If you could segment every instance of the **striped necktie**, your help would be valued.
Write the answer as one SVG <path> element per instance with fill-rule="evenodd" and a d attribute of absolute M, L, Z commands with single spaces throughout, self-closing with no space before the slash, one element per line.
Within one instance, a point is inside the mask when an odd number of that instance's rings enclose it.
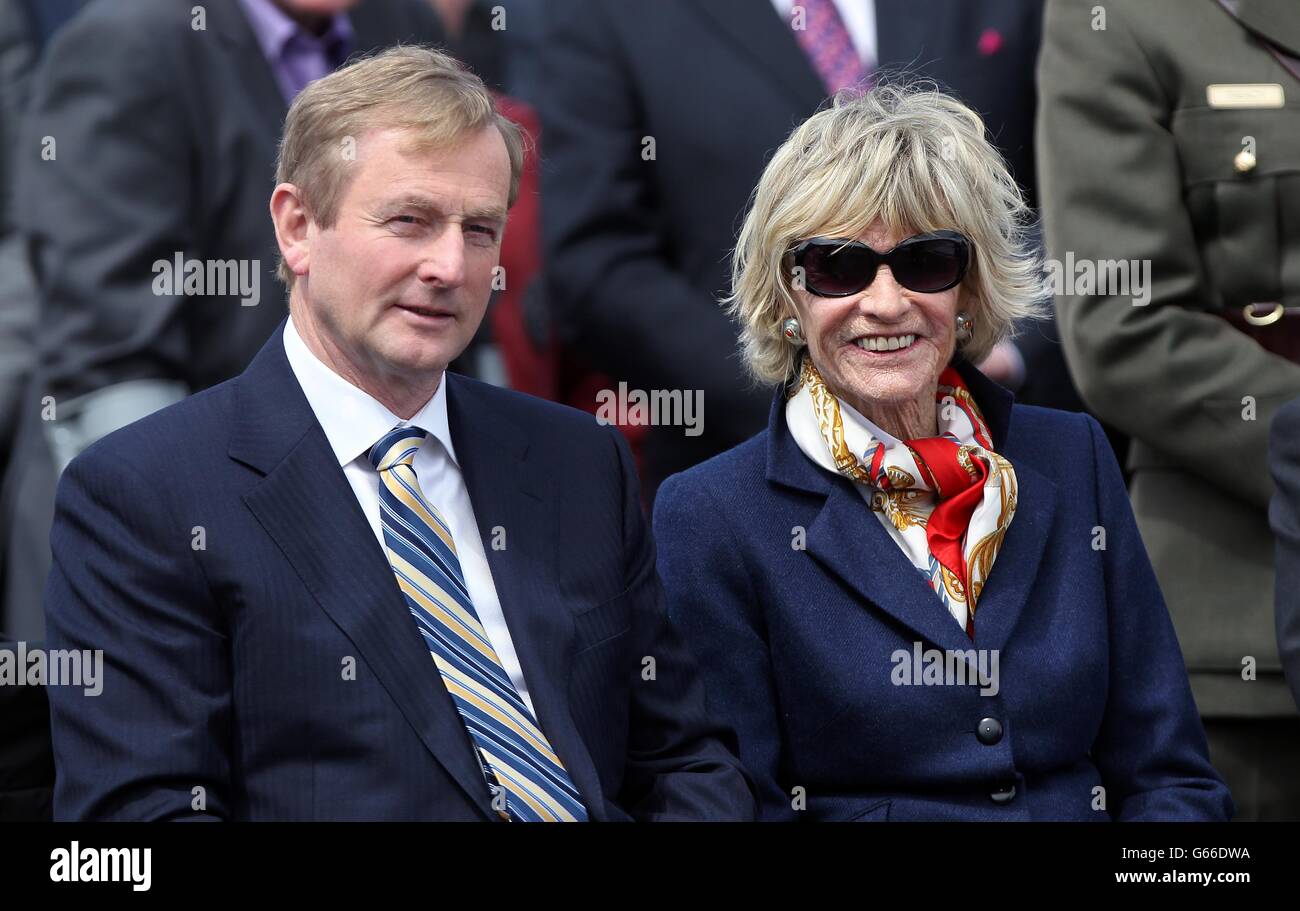
<path fill-rule="evenodd" d="M 517 821 L 585 821 L 588 816 L 575 786 L 505 672 L 471 602 L 449 526 L 420 490 L 412 463 L 427 434 L 418 428 L 399 426 L 375 443 L 368 456 L 380 475 L 380 514 L 385 550 L 407 604 L 478 753 L 496 810 L 504 818 Z M 499 796 L 505 794 L 504 813 Z"/>
<path fill-rule="evenodd" d="M 869 87 L 870 68 L 865 66 L 853 44 L 851 36 L 833 0 L 802 0 L 798 5 L 803 11 L 802 22 L 792 16 L 791 24 L 797 41 L 830 95 L 851 85 L 863 90 Z"/>

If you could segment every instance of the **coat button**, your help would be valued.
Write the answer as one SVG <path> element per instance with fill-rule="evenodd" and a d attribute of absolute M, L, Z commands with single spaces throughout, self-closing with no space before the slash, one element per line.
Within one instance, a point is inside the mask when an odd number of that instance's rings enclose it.
<path fill-rule="evenodd" d="M 1257 160 L 1254 154 L 1246 150 L 1243 150 L 1234 157 L 1233 163 L 1235 168 L 1238 173 L 1247 173 L 1253 170 L 1256 166 Z"/>
<path fill-rule="evenodd" d="M 986 717 L 979 722 L 977 728 L 977 737 L 982 744 L 987 745 L 995 745 L 1001 740 L 1003 733 L 1003 726 L 997 719 L 990 717 Z"/>
<path fill-rule="evenodd" d="M 1016 788 L 1012 783 L 1001 787 L 990 794 L 991 800 L 998 804 L 1004 804 L 1009 802 L 1016 796 Z"/>

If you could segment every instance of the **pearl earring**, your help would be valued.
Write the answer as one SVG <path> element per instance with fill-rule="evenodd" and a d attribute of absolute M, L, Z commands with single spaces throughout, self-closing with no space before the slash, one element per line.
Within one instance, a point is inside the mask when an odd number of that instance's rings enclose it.
<path fill-rule="evenodd" d="M 972 337 L 974 326 L 974 318 L 965 312 L 961 312 L 956 315 L 956 334 L 957 340 L 962 343 L 968 342 Z"/>
<path fill-rule="evenodd" d="M 782 325 L 782 333 L 786 340 L 796 345 L 802 345 L 805 340 L 798 319 L 792 317 L 785 320 Z"/>

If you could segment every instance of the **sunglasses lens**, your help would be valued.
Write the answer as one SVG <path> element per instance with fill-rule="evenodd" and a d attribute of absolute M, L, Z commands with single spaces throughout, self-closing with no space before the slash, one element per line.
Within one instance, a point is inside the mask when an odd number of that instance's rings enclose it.
<path fill-rule="evenodd" d="M 855 293 L 866 287 L 875 276 L 877 257 L 871 251 L 852 247 L 840 250 L 837 244 L 816 244 L 805 249 L 802 260 L 807 291 L 823 296 L 841 296 Z"/>
<path fill-rule="evenodd" d="M 915 243 L 897 251 L 892 258 L 891 267 L 895 279 L 902 285 L 916 292 L 927 293 L 945 290 L 957 284 L 963 276 L 965 265 L 965 247 L 955 239 L 935 238 Z"/>

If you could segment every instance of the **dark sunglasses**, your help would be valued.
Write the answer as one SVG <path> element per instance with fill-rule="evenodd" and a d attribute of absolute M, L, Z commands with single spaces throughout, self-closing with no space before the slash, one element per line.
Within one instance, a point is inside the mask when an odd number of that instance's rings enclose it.
<path fill-rule="evenodd" d="M 803 270 L 803 286 L 814 295 L 829 298 L 850 296 L 859 293 L 872 283 L 881 264 L 887 265 L 894 279 L 905 288 L 919 293 L 934 293 L 948 290 L 961 282 L 967 271 L 970 255 L 970 241 L 963 235 L 949 229 L 909 237 L 882 254 L 862 242 L 820 237 L 806 240 L 790 251 L 794 266 Z"/>

